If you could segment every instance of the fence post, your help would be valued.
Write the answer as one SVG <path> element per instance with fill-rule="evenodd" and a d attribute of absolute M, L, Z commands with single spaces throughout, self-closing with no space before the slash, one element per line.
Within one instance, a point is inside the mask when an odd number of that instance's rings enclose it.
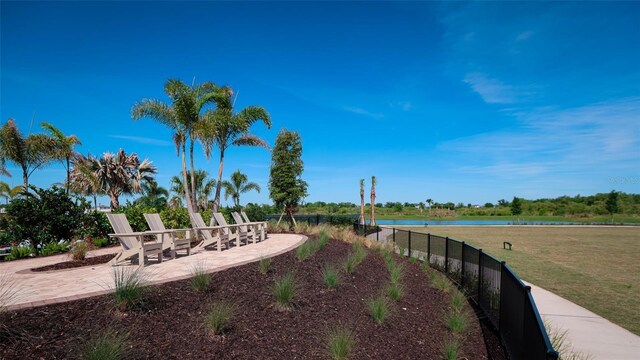
<path fill-rule="evenodd" d="M 461 267 L 460 284 L 462 288 L 463 289 L 464 289 L 465 271 L 465 247 L 466 245 L 464 241 L 461 244 L 461 249 L 462 247 L 461 254 Z"/>
<path fill-rule="evenodd" d="M 448 246 L 449 242 L 449 238 L 447 236 L 445 239 L 445 262 L 444 266 L 445 270 L 445 275 L 449 274 L 448 273 L 448 251 L 449 247 Z"/>
<path fill-rule="evenodd" d="M 408 234 L 408 257 L 411 258 L 411 232 L 409 229 Z"/>
<path fill-rule="evenodd" d="M 394 246 L 395 246 L 396 238 L 396 233 L 395 235 L 396 229 L 394 228 L 392 228 L 392 237 Z"/>
<path fill-rule="evenodd" d="M 380 229 L 379 226 L 376 225 L 375 229 L 376 231 L 376 240 L 379 244 L 379 233 Z"/>
<path fill-rule="evenodd" d="M 318 214 L 316 214 L 316 225 L 319 225 L 320 223 L 320 215 Z"/>
<path fill-rule="evenodd" d="M 427 241 L 428 239 L 427 246 L 427 259 L 428 265 L 430 265 L 430 261 L 431 247 L 431 236 L 429 232 L 427 235 Z"/>
<path fill-rule="evenodd" d="M 478 251 L 479 255 L 478 262 L 478 280 L 477 301 L 480 306 L 481 300 L 482 289 L 483 275 L 483 251 L 484 250 L 480 249 Z"/>

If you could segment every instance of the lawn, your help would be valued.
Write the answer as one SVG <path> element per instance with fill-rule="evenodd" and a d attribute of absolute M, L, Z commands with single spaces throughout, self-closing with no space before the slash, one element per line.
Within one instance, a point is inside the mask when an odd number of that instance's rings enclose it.
<path fill-rule="evenodd" d="M 402 229 L 420 232 L 427 232 L 465 241 L 503 260 L 523 279 L 553 292 L 582 306 L 639 335 L 640 335 L 640 306 L 636 303 L 640 297 L 640 227 L 576 227 L 542 226 L 519 227 L 507 226 L 484 226 L 480 227 L 464 226 L 453 227 L 439 226 L 437 227 L 406 227 Z M 504 240 L 513 243 L 513 250 L 509 251 L 502 248 Z"/>

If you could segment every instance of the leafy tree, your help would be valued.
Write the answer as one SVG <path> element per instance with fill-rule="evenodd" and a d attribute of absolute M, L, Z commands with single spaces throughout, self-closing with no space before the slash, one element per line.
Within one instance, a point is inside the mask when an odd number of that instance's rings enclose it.
<path fill-rule="evenodd" d="M 70 183 L 70 179 L 71 161 L 75 153 L 75 145 L 82 145 L 77 136 L 73 135 L 66 136 L 58 129 L 54 126 L 42 121 L 41 126 L 49 132 L 50 136 L 53 140 L 53 157 L 63 162 L 66 172 L 66 177 L 65 186 L 67 194 L 69 193 Z"/>
<path fill-rule="evenodd" d="M 196 190 L 192 193 L 192 197 L 196 200 L 196 208 L 202 210 L 208 209 L 209 205 L 209 199 L 213 192 L 216 186 L 216 180 L 208 178 L 208 173 L 204 170 L 196 170 L 194 174 L 194 187 L 191 183 L 191 178 L 187 178 L 188 184 L 188 188 Z M 171 191 L 184 197 L 184 185 L 180 176 L 175 176 L 170 179 L 171 187 Z"/>
<path fill-rule="evenodd" d="M 225 199 L 226 201 L 230 195 L 233 200 L 236 207 L 240 207 L 240 194 L 253 190 L 260 192 L 260 187 L 257 183 L 248 181 L 248 176 L 240 172 L 240 170 L 236 170 L 231 176 L 231 181 L 223 181 L 221 185 L 225 190 Z"/>
<path fill-rule="evenodd" d="M 376 194 L 375 190 L 376 182 L 376 177 L 372 175 L 371 186 L 371 192 L 370 194 L 371 204 L 375 204 L 375 200 Z M 375 220 L 375 206 L 371 205 L 371 214 L 370 225 L 374 226 L 376 225 Z"/>
<path fill-rule="evenodd" d="M 492 208 L 495 206 L 490 202 L 488 202 L 484 204 L 484 207 L 487 208 Z"/>
<path fill-rule="evenodd" d="M 0 154 L 3 164 L 7 161 L 12 162 L 19 166 L 22 170 L 23 176 L 23 185 L 26 190 L 29 185 L 29 178 L 34 171 L 54 160 L 54 143 L 51 138 L 43 134 L 32 134 L 25 137 L 20 133 L 13 119 L 9 119 L 5 125 L 0 128 Z"/>
<path fill-rule="evenodd" d="M 517 216 L 519 216 L 522 212 L 522 203 L 520 198 L 516 197 L 514 197 L 511 204 L 511 211 L 512 215 Z M 519 217 L 518 220 L 519 222 Z"/>
<path fill-rule="evenodd" d="M 132 119 L 137 120 L 147 116 L 170 128 L 173 132 L 173 139 L 178 155 L 182 157 L 182 168 L 183 182 L 190 184 L 195 187 L 195 172 L 193 160 L 193 149 L 196 136 L 195 128 L 200 118 L 200 113 L 207 104 L 213 104 L 218 98 L 223 101 L 220 90 L 215 84 L 208 82 L 195 86 L 190 86 L 178 79 L 169 79 L 165 84 L 165 91 L 171 101 L 171 106 L 157 99 L 144 99 L 134 105 L 132 109 Z M 195 192 L 194 188 L 190 189 L 185 187 L 184 190 L 188 213 L 194 212 L 196 205 L 196 198 L 192 199 L 191 194 Z M 186 143 L 190 140 L 189 150 L 191 169 L 191 182 L 187 181 L 186 157 Z"/>
<path fill-rule="evenodd" d="M 365 223 L 364 209 L 365 185 L 365 181 L 364 179 L 360 179 L 360 196 L 361 200 L 360 211 L 360 216 L 359 223 L 362 225 L 366 224 Z"/>
<path fill-rule="evenodd" d="M 298 133 L 283 129 L 278 133 L 272 153 L 272 159 L 270 171 L 269 189 L 271 198 L 278 209 L 284 209 L 291 224 L 295 224 L 295 220 L 293 216 L 301 200 L 307 196 L 307 183 L 301 179 L 304 166 L 301 158 L 302 152 L 302 144 L 301 139 Z"/>
<path fill-rule="evenodd" d="M 509 202 L 503 199 L 499 199 L 501 200 L 498 200 L 498 206 L 509 206 Z"/>
<path fill-rule="evenodd" d="M 271 118 L 267 111 L 263 108 L 259 106 L 248 106 L 238 112 L 234 112 L 232 99 L 233 93 L 231 88 L 225 87 L 220 90 L 221 96 L 215 99 L 217 106 L 215 110 L 207 110 L 198 123 L 195 130 L 196 137 L 202 143 L 205 153 L 205 157 L 210 158 L 212 147 L 217 146 L 220 151 L 220 157 L 217 183 L 221 183 L 223 174 L 224 158 L 227 148 L 232 145 L 239 146 L 256 146 L 269 149 L 267 142 L 255 135 L 249 133 L 250 128 L 256 121 L 261 121 L 265 124 L 267 128 L 271 128 Z M 213 209 L 217 213 L 220 203 L 221 187 L 216 187 Z"/>
<path fill-rule="evenodd" d="M 425 205 L 424 202 L 420 202 L 418 203 L 418 207 L 419 209 L 421 214 L 422 214 L 424 209 L 425 209 Z"/>
<path fill-rule="evenodd" d="M 606 208 L 607 212 L 611 215 L 612 219 L 612 224 L 613 222 L 615 212 L 616 214 L 619 210 L 618 201 L 619 193 L 614 190 L 613 190 L 607 195 L 606 204 Z"/>

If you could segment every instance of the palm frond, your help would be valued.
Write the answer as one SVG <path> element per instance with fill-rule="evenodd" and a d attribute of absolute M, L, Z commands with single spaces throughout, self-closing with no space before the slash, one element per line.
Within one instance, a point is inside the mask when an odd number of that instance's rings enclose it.
<path fill-rule="evenodd" d="M 251 182 L 243 186 L 240 190 L 240 192 L 245 193 L 249 191 L 254 190 L 260 193 L 261 189 L 259 185 L 257 183 Z"/>
<path fill-rule="evenodd" d="M 233 140 L 233 145 L 240 146 L 253 146 L 262 147 L 266 149 L 270 149 L 269 144 L 264 140 L 255 135 L 251 134 L 245 134 Z"/>
<path fill-rule="evenodd" d="M 148 117 L 153 119 L 172 129 L 176 128 L 175 112 L 170 106 L 159 100 L 153 99 L 144 99 L 139 102 L 134 104 L 131 110 L 132 117 L 134 120 L 138 120 L 144 117 Z"/>
<path fill-rule="evenodd" d="M 259 106 L 249 106 L 241 110 L 239 114 L 247 123 L 252 124 L 257 121 L 260 120 L 265 124 L 267 128 L 271 128 L 271 119 L 269 113 L 263 108 Z"/>

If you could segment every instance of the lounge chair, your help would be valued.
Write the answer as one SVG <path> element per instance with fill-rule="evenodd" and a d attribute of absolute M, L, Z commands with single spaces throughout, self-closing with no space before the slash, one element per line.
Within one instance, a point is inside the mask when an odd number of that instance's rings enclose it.
<path fill-rule="evenodd" d="M 261 235 L 260 235 L 262 240 L 266 239 L 267 235 L 267 222 L 265 221 L 252 221 L 248 218 L 247 214 L 243 211 L 241 211 L 241 215 L 243 219 L 246 223 L 256 223 L 258 224 Z"/>
<path fill-rule="evenodd" d="M 115 233 L 107 235 L 111 238 L 117 238 L 123 250 L 115 256 L 109 263 L 111 265 L 116 265 L 124 261 L 132 258 L 138 256 L 139 266 L 144 266 L 145 260 L 150 255 L 156 255 L 159 263 L 162 263 L 162 242 L 144 242 L 144 235 L 154 235 L 157 233 L 151 232 L 134 232 L 129 224 L 125 214 L 107 214 L 107 218 Z"/>
<path fill-rule="evenodd" d="M 205 248 L 216 244 L 218 251 L 222 251 L 222 245 L 229 247 L 229 243 L 233 238 L 227 233 L 223 233 L 223 227 L 219 226 L 207 226 L 199 213 L 191 213 L 190 216 L 192 226 L 196 234 L 201 234 L 203 240 L 195 247 L 201 248 Z"/>
<path fill-rule="evenodd" d="M 222 213 L 213 213 L 213 216 L 211 220 L 211 225 L 217 225 L 223 227 L 222 231 L 230 236 L 234 236 L 236 239 L 236 246 L 240 246 L 240 242 L 245 242 L 243 243 L 248 244 L 248 233 L 247 228 L 237 224 L 228 224 Z"/>
<path fill-rule="evenodd" d="M 232 212 L 232 216 L 237 225 L 239 224 L 242 231 L 246 232 L 248 237 L 250 237 L 253 239 L 253 243 L 264 240 L 261 233 L 260 228 L 260 223 L 253 223 L 244 221 L 240 214 L 236 212 Z"/>
<path fill-rule="evenodd" d="M 162 241 L 162 247 L 163 251 L 170 249 L 171 251 L 171 258 L 175 259 L 177 250 L 186 250 L 186 255 L 189 256 L 191 252 L 191 241 L 188 235 L 191 229 L 166 229 L 158 213 L 152 214 L 143 214 L 151 231 L 160 231 L 163 233 L 155 235 L 158 240 Z M 183 238 L 179 238 L 176 233 L 179 232 L 186 231 L 186 236 Z"/>

